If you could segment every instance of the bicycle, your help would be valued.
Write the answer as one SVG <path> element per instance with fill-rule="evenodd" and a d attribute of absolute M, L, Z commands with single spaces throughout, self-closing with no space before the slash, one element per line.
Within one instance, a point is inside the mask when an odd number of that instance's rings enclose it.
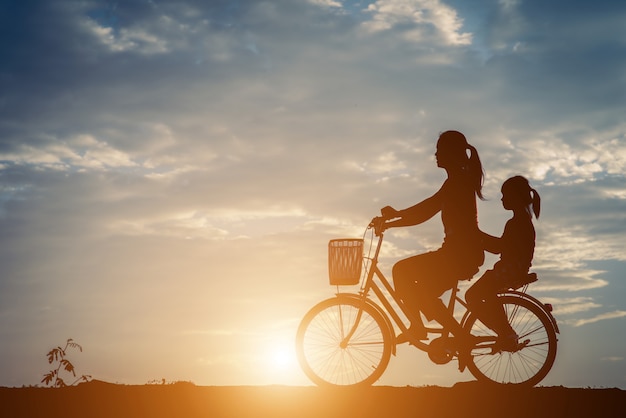
<path fill-rule="evenodd" d="M 296 333 L 296 352 L 301 368 L 310 380 L 319 386 L 369 386 L 383 375 L 392 355 L 396 355 L 397 335 L 396 328 L 402 333 L 407 333 L 407 327 L 397 309 L 391 304 L 392 300 L 406 319 L 407 310 L 378 266 L 378 260 L 384 236 L 379 217 L 375 217 L 367 227 L 362 239 L 336 239 L 329 242 L 329 270 L 330 284 L 338 287 L 335 297 L 319 302 L 304 315 Z M 522 342 L 513 351 L 506 351 L 498 347 L 497 334 L 482 323 L 459 295 L 460 289 L 456 286 L 451 289 L 448 308 L 453 314 L 458 304 L 463 312 L 460 324 L 475 336 L 476 343 L 469 353 L 458 349 L 450 332 L 439 326 L 427 326 L 427 333 L 440 336 L 430 341 L 408 341 L 416 348 L 427 353 L 431 361 L 437 364 L 446 364 L 456 358 L 461 372 L 467 368 L 478 381 L 523 386 L 534 386 L 547 376 L 556 358 L 558 325 L 551 312 L 553 307 L 526 293 L 529 284 L 537 280 L 536 273 L 530 273 L 520 281 L 505 287 L 498 294 L 513 328 Z M 358 293 L 339 292 L 339 286 L 360 284 Z M 369 254 L 364 256 L 363 245 L 368 230 L 370 234 Z M 380 304 L 370 298 L 370 294 L 375 295 Z"/>

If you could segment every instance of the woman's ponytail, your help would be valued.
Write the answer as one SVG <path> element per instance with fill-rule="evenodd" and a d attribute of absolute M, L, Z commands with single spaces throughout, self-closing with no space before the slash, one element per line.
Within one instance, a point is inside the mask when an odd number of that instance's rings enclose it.
<path fill-rule="evenodd" d="M 470 155 L 468 161 L 468 167 L 471 178 L 473 183 L 474 189 L 478 197 L 482 200 L 484 200 L 482 193 L 483 182 L 484 178 L 484 172 L 481 161 L 479 157 L 478 153 L 475 147 L 467 143 L 467 147 L 470 151 Z"/>

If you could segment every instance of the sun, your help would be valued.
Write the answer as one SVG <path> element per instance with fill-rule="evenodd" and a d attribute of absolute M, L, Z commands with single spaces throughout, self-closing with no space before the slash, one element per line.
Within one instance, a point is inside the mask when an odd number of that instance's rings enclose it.
<path fill-rule="evenodd" d="M 275 342 L 268 344 L 266 351 L 265 359 L 268 368 L 274 371 L 285 371 L 297 367 L 295 353 L 293 343 L 289 344 L 283 341 Z"/>
<path fill-rule="evenodd" d="M 272 367 L 279 370 L 287 369 L 295 365 L 295 356 L 292 349 L 288 349 L 285 347 L 279 346 L 277 347 L 273 347 L 269 355 L 269 362 Z"/>
<path fill-rule="evenodd" d="M 296 358 L 295 347 L 293 341 L 287 340 L 274 340 L 267 343 L 263 352 L 262 357 L 263 368 L 267 376 L 273 384 L 292 384 L 296 383 L 299 376 L 300 369 Z"/>

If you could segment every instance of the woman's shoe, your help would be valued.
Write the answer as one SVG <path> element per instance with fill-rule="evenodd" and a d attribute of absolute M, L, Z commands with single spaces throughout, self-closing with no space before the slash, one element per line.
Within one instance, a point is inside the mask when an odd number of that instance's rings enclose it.
<path fill-rule="evenodd" d="M 423 340 L 427 340 L 428 338 L 426 329 L 424 327 L 416 326 L 412 324 L 406 332 L 399 334 L 396 338 L 396 344 L 401 344 L 407 342 L 411 343 L 412 342 L 417 342 Z"/>

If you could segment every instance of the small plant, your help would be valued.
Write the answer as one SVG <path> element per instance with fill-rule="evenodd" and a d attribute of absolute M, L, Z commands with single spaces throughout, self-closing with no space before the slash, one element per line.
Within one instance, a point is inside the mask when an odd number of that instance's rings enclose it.
<path fill-rule="evenodd" d="M 48 363 L 57 365 L 56 369 L 51 370 L 49 373 L 45 374 L 41 382 L 47 386 L 60 387 L 72 386 L 82 381 L 87 382 L 91 379 L 91 375 L 82 375 L 69 385 L 65 383 L 63 379 L 60 375 L 63 371 L 72 374 L 74 378 L 76 375 L 74 365 L 66 358 L 68 349 L 71 348 L 79 349 L 82 353 L 82 347 L 71 339 L 68 339 L 64 348 L 58 347 L 51 350 L 47 353 Z"/>

